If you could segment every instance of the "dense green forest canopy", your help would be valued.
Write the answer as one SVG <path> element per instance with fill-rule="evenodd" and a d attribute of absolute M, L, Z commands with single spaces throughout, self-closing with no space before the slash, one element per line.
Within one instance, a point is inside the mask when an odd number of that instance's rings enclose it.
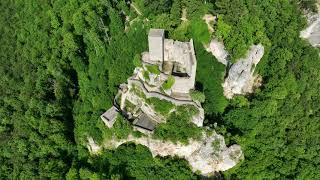
<path fill-rule="evenodd" d="M 153 158 L 146 147 L 126 144 L 113 151 L 104 151 L 99 155 L 91 157 L 86 146 L 89 135 L 99 142 L 108 134 L 105 127 L 99 118 L 100 114 L 110 107 L 118 86 L 131 75 L 134 67 L 134 59 L 139 57 L 140 53 L 147 50 L 147 32 L 150 27 L 163 28 L 167 30 L 167 37 L 182 40 L 194 39 L 198 63 L 197 80 L 197 90 L 204 93 L 206 99 L 203 104 L 206 114 L 205 124 L 225 136 L 229 144 L 241 144 L 246 159 L 234 168 L 222 174 L 225 178 L 244 179 L 320 179 L 320 93 L 320 67 L 319 50 L 311 47 L 307 42 L 299 38 L 299 31 L 306 26 L 306 20 L 302 14 L 302 9 L 316 10 L 315 0 L 188 0 L 137 0 L 132 2 L 123 0 L 63 0 L 47 1 L 2 0 L 0 4 L 0 173 L 0 179 L 126 179 L 130 178 L 143 179 L 196 179 L 201 177 L 192 171 L 185 160 L 174 158 Z M 256 90 L 254 94 L 247 96 L 241 96 L 229 101 L 223 97 L 222 83 L 225 69 L 213 56 L 204 50 L 202 43 L 208 43 L 213 35 L 224 42 L 233 62 L 244 55 L 251 44 L 262 43 L 266 49 L 265 55 L 257 67 L 257 71 L 263 78 L 263 86 Z M 216 31 L 212 34 L 208 32 L 206 24 L 201 18 L 206 12 L 217 16 L 218 20 L 214 27 Z M 125 129 L 117 133 L 122 137 L 131 129 L 119 121 L 119 126 Z M 186 11 L 186 21 L 180 20 L 182 11 Z"/>

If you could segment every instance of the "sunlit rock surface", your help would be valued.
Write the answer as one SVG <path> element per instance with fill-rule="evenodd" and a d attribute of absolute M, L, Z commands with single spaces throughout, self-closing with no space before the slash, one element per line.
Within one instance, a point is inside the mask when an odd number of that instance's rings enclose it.
<path fill-rule="evenodd" d="M 230 99 L 236 94 L 241 94 L 252 93 L 254 88 L 261 85 L 260 83 L 260 79 L 258 75 L 254 75 L 254 71 L 256 66 L 264 55 L 264 48 L 260 43 L 259 45 L 255 45 L 251 46 L 251 47 L 245 58 L 242 58 L 236 61 L 236 63 L 232 64 L 228 73 L 228 75 L 223 84 L 224 91 L 224 95 L 228 98 Z"/>
<path fill-rule="evenodd" d="M 308 40 L 308 41 L 312 46 L 316 47 L 320 47 L 320 13 L 316 14 L 308 14 L 307 17 L 308 23 L 308 27 L 302 31 L 300 33 L 300 37 Z"/>
<path fill-rule="evenodd" d="M 193 171 L 200 171 L 204 175 L 209 175 L 214 173 L 214 172 L 227 170 L 233 167 L 243 158 L 243 154 L 241 149 L 239 145 L 234 145 L 227 147 L 224 140 L 224 137 L 214 132 L 210 136 L 204 134 L 202 141 L 190 141 L 188 145 L 184 145 L 180 143 L 175 144 L 171 142 L 167 141 L 156 140 L 149 137 L 145 137 L 137 138 L 130 135 L 127 139 L 123 140 L 109 140 L 105 142 L 104 147 L 108 149 L 114 149 L 123 144 L 127 142 L 132 142 L 143 145 L 149 148 L 153 156 L 177 156 L 181 158 L 185 158 L 191 166 Z"/>
<path fill-rule="evenodd" d="M 205 14 L 202 19 L 205 21 L 208 27 L 209 32 L 212 32 L 210 33 L 214 32 L 213 24 L 216 20 L 216 16 L 214 16 L 211 14 Z"/>
<path fill-rule="evenodd" d="M 212 53 L 214 57 L 216 57 L 217 60 L 221 63 L 225 65 L 229 64 L 227 59 L 229 54 L 228 53 L 225 49 L 225 47 L 223 43 L 218 41 L 217 39 L 212 39 L 210 43 L 210 44 L 205 47 L 207 51 Z"/>
<path fill-rule="evenodd" d="M 94 141 L 92 137 L 88 137 L 87 139 L 88 141 L 87 148 L 88 148 L 90 152 L 94 153 L 98 153 L 101 149 L 101 147 Z"/>

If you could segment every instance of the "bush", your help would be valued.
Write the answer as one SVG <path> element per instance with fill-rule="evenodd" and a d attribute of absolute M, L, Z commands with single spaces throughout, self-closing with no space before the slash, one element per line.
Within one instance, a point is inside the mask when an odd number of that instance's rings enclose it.
<path fill-rule="evenodd" d="M 160 139 L 165 140 L 169 140 L 175 143 L 180 142 L 184 144 L 188 144 L 190 138 L 191 139 L 200 139 L 202 130 L 190 121 L 190 119 L 194 113 L 194 112 L 189 110 L 189 106 L 177 106 L 177 111 L 171 114 L 170 115 L 166 123 L 162 123 L 157 126 L 154 133 L 154 137 Z"/>
<path fill-rule="evenodd" d="M 133 62 L 134 66 L 138 67 L 142 67 L 142 64 L 141 59 L 139 54 L 136 54 L 133 60 Z"/>
<path fill-rule="evenodd" d="M 143 76 L 145 80 L 146 81 L 150 80 L 149 73 L 149 71 L 144 71 L 143 74 Z"/>

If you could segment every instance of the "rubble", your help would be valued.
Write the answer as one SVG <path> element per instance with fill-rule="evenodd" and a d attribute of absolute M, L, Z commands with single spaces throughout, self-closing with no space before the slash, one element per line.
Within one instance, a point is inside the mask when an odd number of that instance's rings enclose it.
<path fill-rule="evenodd" d="M 252 93 L 254 88 L 255 87 L 260 86 L 260 79 L 258 75 L 254 75 L 254 71 L 256 66 L 264 55 L 264 47 L 260 44 L 258 45 L 252 45 L 250 49 L 245 58 L 242 58 L 236 61 L 236 63 L 232 64 L 228 73 L 228 75 L 223 85 L 224 91 L 224 95 L 229 99 L 230 99 L 236 94 L 241 94 Z"/>

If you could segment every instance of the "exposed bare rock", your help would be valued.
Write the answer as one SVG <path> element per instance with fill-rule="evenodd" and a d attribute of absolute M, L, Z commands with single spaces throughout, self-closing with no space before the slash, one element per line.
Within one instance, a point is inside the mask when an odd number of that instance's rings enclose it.
<path fill-rule="evenodd" d="M 175 144 L 171 142 L 162 141 L 153 139 L 150 137 L 145 137 L 137 138 L 130 135 L 127 139 L 123 140 L 109 140 L 104 143 L 105 148 L 112 149 L 116 148 L 122 144 L 128 142 L 132 142 L 143 145 L 149 148 L 153 156 L 172 156 L 176 155 L 181 158 L 185 158 L 190 164 L 194 172 L 195 171 L 200 171 L 204 175 L 208 175 L 218 171 L 224 171 L 229 169 L 236 165 L 239 161 L 243 159 L 243 154 L 239 145 L 233 145 L 229 147 L 226 146 L 223 136 L 216 134 L 218 133 L 213 132 L 213 135 L 207 136 L 204 132 L 203 141 L 190 141 L 188 145 L 184 145 L 180 143 Z"/>
<path fill-rule="evenodd" d="M 185 7 L 182 11 L 182 15 L 180 19 L 183 21 L 188 21 L 187 16 L 187 10 Z"/>
<path fill-rule="evenodd" d="M 218 41 L 217 39 L 212 39 L 210 43 L 210 44 L 205 47 L 207 51 L 212 53 L 216 58 L 219 62 L 225 65 L 229 64 L 228 63 L 228 62 L 227 58 L 229 54 L 228 53 L 225 49 L 225 47 L 223 43 Z"/>
<path fill-rule="evenodd" d="M 214 32 L 214 29 L 212 24 L 215 22 L 216 18 L 216 16 L 214 16 L 211 14 L 205 14 L 202 19 L 205 20 L 206 23 L 208 27 L 208 29 L 211 33 Z"/>
<path fill-rule="evenodd" d="M 236 63 L 232 65 L 228 73 L 228 77 L 226 78 L 224 83 L 223 86 L 224 90 L 224 94 L 227 98 L 231 99 L 235 94 L 241 94 L 252 93 L 255 86 L 260 86 L 259 77 L 258 75 L 254 75 L 254 71 L 256 66 L 264 55 L 264 48 L 260 43 L 259 45 L 255 45 L 251 46 L 251 47 L 245 58 L 238 59 Z"/>
<path fill-rule="evenodd" d="M 308 14 L 307 17 L 308 23 L 308 27 L 302 31 L 300 33 L 300 37 L 308 40 L 311 45 L 315 47 L 320 47 L 320 13 L 316 14 Z"/>
<path fill-rule="evenodd" d="M 98 153 L 101 149 L 101 147 L 94 141 L 92 137 L 89 137 L 87 138 L 88 142 L 87 147 L 91 153 Z"/>

